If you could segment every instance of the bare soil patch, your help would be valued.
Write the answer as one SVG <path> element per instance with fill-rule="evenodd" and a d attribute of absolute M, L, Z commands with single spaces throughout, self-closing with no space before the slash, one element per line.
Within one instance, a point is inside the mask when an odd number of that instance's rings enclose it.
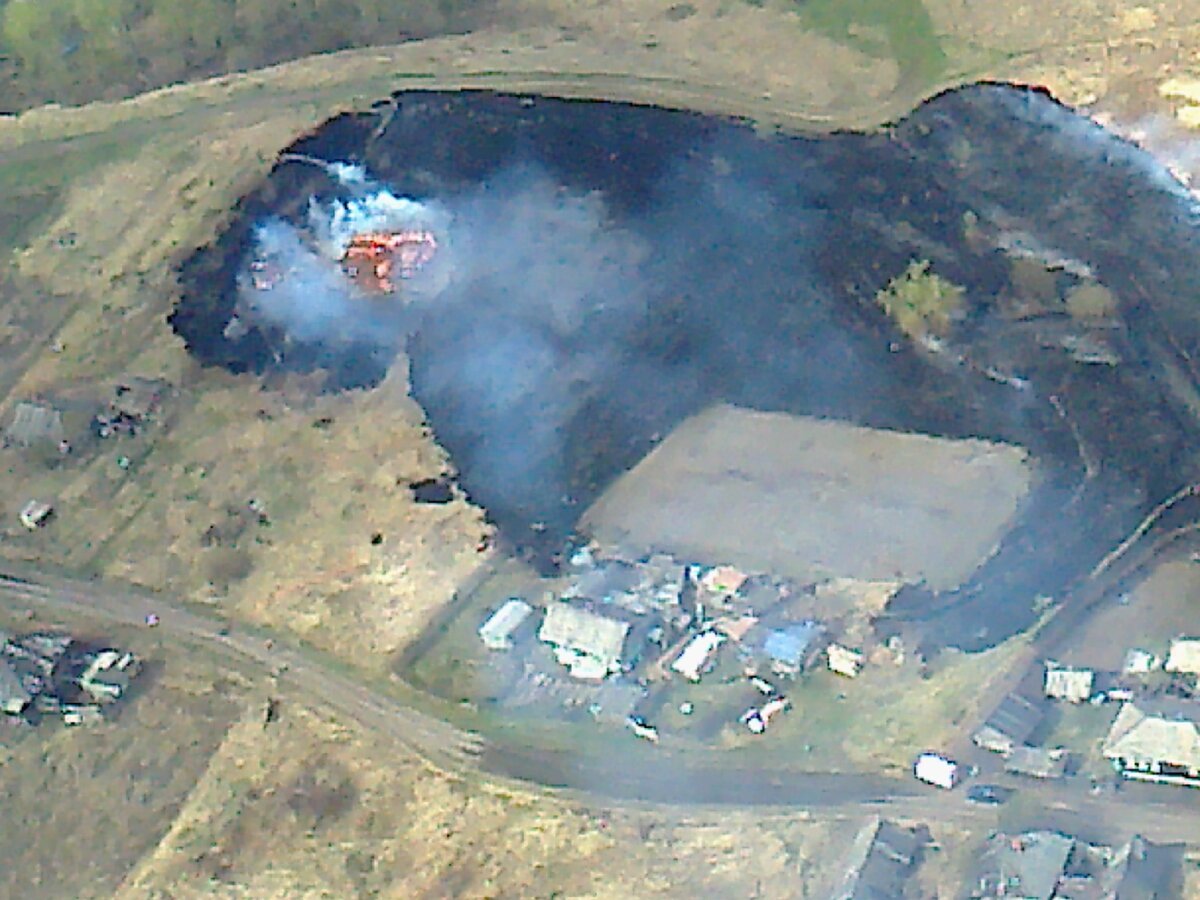
<path fill-rule="evenodd" d="M 989 553 L 1028 490 L 1031 476 L 1023 449 L 975 440 L 953 441 L 791 416 L 718 406 L 685 422 L 601 498 L 583 517 L 584 527 L 606 544 L 664 552 L 708 563 L 732 562 L 753 571 L 774 572 L 806 582 L 841 576 L 879 580 L 924 581 L 938 590 L 960 584 Z"/>

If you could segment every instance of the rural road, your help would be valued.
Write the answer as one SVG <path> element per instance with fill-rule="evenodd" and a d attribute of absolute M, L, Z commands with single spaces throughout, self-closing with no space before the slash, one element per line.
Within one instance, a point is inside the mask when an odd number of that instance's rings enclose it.
<path fill-rule="evenodd" d="M 876 813 L 893 817 L 995 829 L 1000 811 L 967 803 L 962 791 L 940 792 L 907 778 L 819 773 L 751 766 L 741 767 L 727 756 L 703 758 L 693 754 L 673 754 L 632 741 L 630 754 L 619 759 L 602 749 L 594 756 L 491 740 L 455 726 L 344 674 L 339 666 L 260 635 L 239 632 L 218 619 L 187 610 L 165 598 L 107 584 L 40 574 L 0 574 L 0 601 L 15 611 L 31 609 L 143 627 L 148 613 L 159 615 L 158 635 L 181 638 L 270 672 L 282 688 L 289 688 L 417 751 L 434 765 L 450 772 L 480 771 L 492 779 L 520 782 L 595 803 L 693 807 L 764 806 L 808 809 L 825 815 L 855 817 Z M 1187 791 L 1130 786 L 1117 795 L 1091 796 L 1077 785 L 1023 782 L 1017 786 L 1041 800 L 1040 824 L 1100 839 L 1116 839 L 1134 832 L 1156 841 L 1195 840 L 1200 830 L 1200 794 Z"/>

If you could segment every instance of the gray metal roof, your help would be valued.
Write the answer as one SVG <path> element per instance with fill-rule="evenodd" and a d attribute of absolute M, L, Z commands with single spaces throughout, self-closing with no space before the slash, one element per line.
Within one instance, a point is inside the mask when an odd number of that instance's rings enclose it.
<path fill-rule="evenodd" d="M 15 407 L 13 419 L 6 431 L 7 440 L 17 445 L 26 447 L 42 442 L 59 443 L 65 436 L 61 412 L 50 406 L 29 402 L 21 402 Z"/>

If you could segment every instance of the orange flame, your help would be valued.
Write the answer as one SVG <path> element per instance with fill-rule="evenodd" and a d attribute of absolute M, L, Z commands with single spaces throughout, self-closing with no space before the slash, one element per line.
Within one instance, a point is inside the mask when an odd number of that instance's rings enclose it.
<path fill-rule="evenodd" d="M 361 285 L 371 291 L 381 293 L 391 293 L 396 289 L 391 277 L 396 274 L 401 278 L 409 278 L 432 259 L 437 249 L 437 241 L 432 233 L 423 229 L 407 229 L 394 232 L 368 232 L 356 235 L 352 238 L 341 259 L 343 270 Z"/>

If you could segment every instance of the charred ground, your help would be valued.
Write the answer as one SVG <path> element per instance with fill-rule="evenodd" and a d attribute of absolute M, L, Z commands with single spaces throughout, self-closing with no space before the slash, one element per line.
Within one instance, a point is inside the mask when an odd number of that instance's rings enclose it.
<path fill-rule="evenodd" d="M 410 357 L 412 391 L 456 466 L 460 483 L 513 544 L 550 566 L 584 508 L 683 418 L 714 402 L 850 420 L 864 425 L 1022 443 L 1037 457 L 1044 477 L 1030 509 L 994 558 L 956 595 L 936 599 L 916 590 L 896 610 L 942 640 L 970 647 L 989 645 L 1032 621 L 1036 595 L 1057 593 L 1095 562 L 1146 510 L 1189 476 L 1194 425 L 1185 400 L 1161 386 L 1163 320 L 1176 333 L 1191 326 L 1171 301 L 1190 286 L 1181 260 L 1195 238 L 1176 224 L 1188 207 L 1139 152 L 1036 92 L 982 85 L 936 97 L 885 135 L 763 136 L 745 123 L 647 107 L 467 92 L 402 94 L 366 113 L 340 116 L 288 149 L 290 153 L 359 163 L 395 193 L 452 205 L 469 273 L 434 303 L 413 306 L 373 341 L 298 341 L 264 326 L 235 341 L 224 338 L 253 227 L 267 215 L 300 223 L 311 197 L 334 198 L 345 189 L 315 167 L 286 161 L 237 209 L 226 233 L 183 265 L 183 296 L 171 322 L 199 360 L 241 372 L 319 371 L 328 391 L 377 384 L 399 351 Z M 1002 308 L 1002 299 L 1023 291 L 997 236 L 1015 229 L 1084 263 L 1121 297 L 1120 365 L 1083 365 Z M 958 337 L 959 363 L 911 351 L 878 309 L 874 295 L 914 257 L 929 258 L 940 274 L 968 288 L 968 314 Z M 1051 311 L 1032 317 L 1043 326 L 1072 328 L 1064 313 Z M 971 221 L 983 221 L 989 240 L 972 233 Z"/>

